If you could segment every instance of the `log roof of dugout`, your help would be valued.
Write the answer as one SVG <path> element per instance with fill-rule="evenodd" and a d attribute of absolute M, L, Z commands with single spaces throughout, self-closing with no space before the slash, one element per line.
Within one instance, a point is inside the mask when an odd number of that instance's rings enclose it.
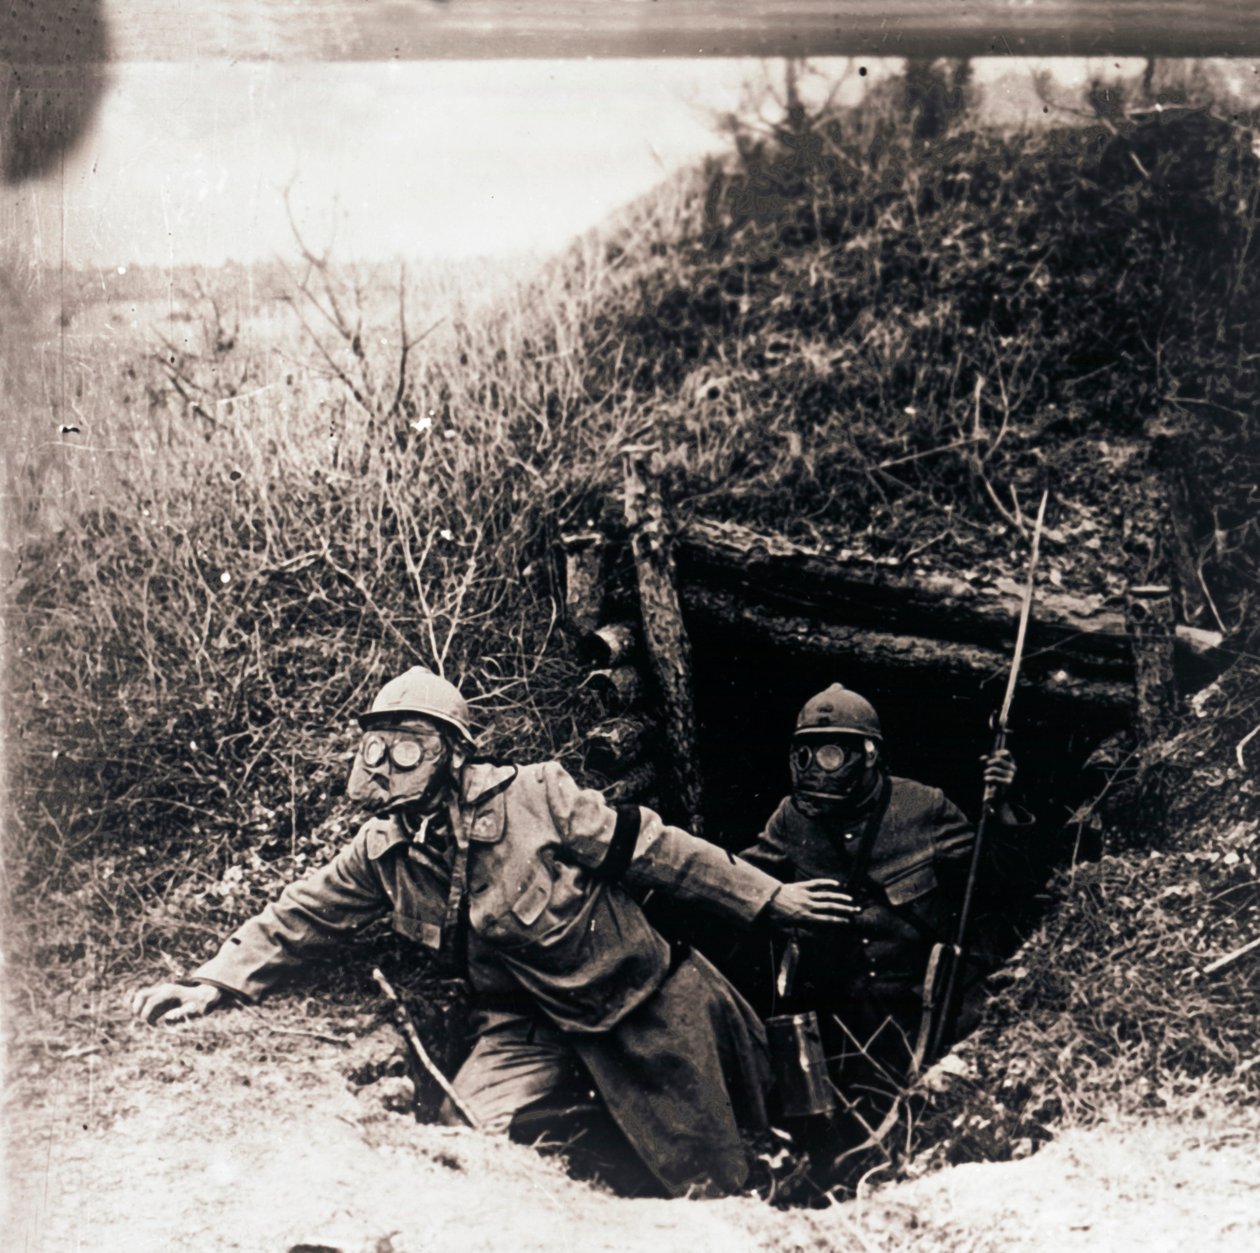
<path fill-rule="evenodd" d="M 838 557 L 734 523 L 695 518 L 679 528 L 675 547 L 680 595 L 685 608 L 700 626 L 729 630 L 750 641 L 804 655 L 856 660 L 926 675 L 962 691 L 1005 680 L 1020 610 L 1023 586 L 1009 577 L 986 579 Z M 1117 710 L 1130 708 L 1134 702 L 1132 633 L 1123 608 L 1096 595 L 1075 594 L 1038 585 L 1024 675 L 1045 696 Z M 1221 641 L 1216 633 L 1178 625 L 1173 640 L 1182 665 L 1211 652 Z"/>

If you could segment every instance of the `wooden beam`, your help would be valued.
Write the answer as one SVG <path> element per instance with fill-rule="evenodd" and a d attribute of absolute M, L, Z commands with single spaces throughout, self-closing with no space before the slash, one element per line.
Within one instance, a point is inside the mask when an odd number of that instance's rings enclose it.
<path fill-rule="evenodd" d="M 954 574 L 843 559 L 735 524 L 699 519 L 681 529 L 676 547 L 680 581 L 685 589 L 701 584 L 740 591 L 767 605 L 850 626 L 897 631 L 956 643 L 1007 646 L 1014 637 L 1022 589 L 1015 579 L 968 580 Z M 1123 612 L 1105 603 L 1102 597 L 1067 593 L 1044 585 L 1038 586 L 1030 646 L 1042 664 L 1069 665 L 1080 672 L 1127 677 L 1132 665 L 1130 629 Z M 1172 628 L 1174 646 L 1183 658 L 1200 655 L 1221 642 L 1221 635 L 1191 628 Z"/>
<path fill-rule="evenodd" d="M 826 658 L 905 678 L 923 677 L 937 691 L 947 691 L 969 697 L 982 697 L 988 690 L 999 703 L 1009 666 L 1010 653 L 990 647 L 826 622 L 810 617 L 785 613 L 731 592 L 691 585 L 683 588 L 682 599 L 689 618 L 707 632 L 719 627 L 732 637 L 759 647 L 770 647 L 788 656 L 812 660 Z M 1025 663 L 1019 687 L 1045 699 L 1123 713 L 1133 709 L 1134 693 L 1132 682 L 1081 675 L 1064 669 Z"/>
<path fill-rule="evenodd" d="M 625 665 L 590 672 L 582 685 L 590 688 L 608 712 L 622 711 L 640 702 L 645 694 L 646 686 L 642 676 L 636 667 Z"/>
<path fill-rule="evenodd" d="M 626 451 L 624 470 L 624 509 L 637 578 L 643 639 L 661 703 L 661 720 L 665 743 L 678 791 L 678 803 L 693 834 L 702 835 L 702 787 L 697 758 L 697 741 L 691 674 L 691 646 L 682 616 L 676 585 L 671 537 L 660 484 L 650 450 L 632 449 Z"/>
<path fill-rule="evenodd" d="M 588 765 L 606 773 L 629 767 L 643 758 L 654 729 L 653 725 L 643 718 L 623 716 L 597 726 L 586 736 L 585 759 Z"/>
<path fill-rule="evenodd" d="M 566 623 L 572 628 L 583 633 L 595 632 L 599 624 L 604 605 L 606 541 L 601 532 L 587 531 L 562 535 L 560 543 L 563 554 L 564 580 L 564 615 Z"/>
<path fill-rule="evenodd" d="M 606 624 L 582 636 L 578 643 L 579 652 L 591 665 L 602 668 L 625 664 L 633 658 L 639 647 L 639 632 L 632 622 L 615 622 Z"/>
<path fill-rule="evenodd" d="M 619 803 L 634 801 L 645 803 L 644 799 L 657 784 L 657 774 L 655 766 L 650 762 L 644 762 L 632 768 L 604 789 L 604 794 L 610 802 Z"/>
<path fill-rule="evenodd" d="M 726 0 L 670 0 L 611 3 L 607 0 L 455 0 L 404 5 L 388 0 L 327 0 L 299 5 L 276 0 L 203 0 L 194 6 L 175 0 L 131 0 L 102 10 L 83 4 L 79 20 L 104 20 L 115 60 L 377 60 L 594 57 L 959 56 L 1260 56 L 1260 20 L 1254 0 L 1043 0 L 1014 4 L 1009 0 Z M 14 51 L 40 54 L 38 24 Z M 55 57 L 58 27 L 49 20 L 44 43 Z M 49 14 L 60 13 L 60 0 L 43 0 Z"/>
<path fill-rule="evenodd" d="M 1135 712 L 1133 721 L 1137 740 L 1139 771 L 1135 802 L 1128 807 L 1135 830 L 1145 831 L 1147 839 L 1154 840 L 1166 831 L 1170 774 L 1163 766 L 1162 744 L 1177 730 L 1178 697 L 1170 628 L 1174 615 L 1172 587 L 1160 585 L 1131 586 L 1126 597 L 1126 613 L 1132 637 L 1135 668 Z"/>
<path fill-rule="evenodd" d="M 1170 626 L 1173 619 L 1172 589 L 1168 586 L 1147 586 L 1131 587 L 1127 597 L 1126 612 L 1134 644 L 1136 708 L 1135 722 L 1140 749 L 1145 759 L 1149 759 L 1154 748 L 1172 729 L 1178 702 Z"/>

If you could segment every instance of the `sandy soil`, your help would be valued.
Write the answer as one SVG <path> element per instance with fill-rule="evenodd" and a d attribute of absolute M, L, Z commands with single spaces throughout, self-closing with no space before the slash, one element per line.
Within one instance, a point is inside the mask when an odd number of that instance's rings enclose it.
<path fill-rule="evenodd" d="M 101 1027 L 96 1046 L 30 1037 L 11 1050 L 5 1113 L 8 1186 L 3 1248 L 35 1253 L 69 1250 L 343 1250 L 347 1253 L 586 1251 L 899 1249 L 934 1250 L 1097 1250 L 1209 1248 L 1219 1253 L 1260 1247 L 1260 1200 L 1256 1171 L 1260 1116 L 1235 1111 L 1070 1132 L 1028 1160 L 965 1166 L 867 1192 L 860 1200 L 823 1211 L 779 1212 L 752 1197 L 700 1202 L 623 1200 L 565 1177 L 556 1164 L 531 1151 L 466 1131 L 422 1126 L 382 1108 L 369 1087 L 354 1095 L 345 1073 L 382 1048 L 380 1031 L 341 1045 L 313 1036 L 348 1034 L 348 1024 L 309 1018 L 295 999 L 255 1012 L 232 1011 L 172 1029 L 148 1029 L 117 1014 Z"/>
<path fill-rule="evenodd" d="M 1260 1182 L 1256 1175 L 1260 1129 L 1255 1120 L 1201 1119 L 1098 1127 L 1069 1133 L 1042 1152 L 1020 1162 L 961 1166 L 889 1192 L 888 1199 L 912 1213 L 926 1208 L 936 1225 L 958 1233 L 960 1246 L 968 1235 L 985 1238 L 986 1246 L 1011 1250 L 1171 1250 L 1178 1249 L 1253 1250 L 1260 1245 Z"/>

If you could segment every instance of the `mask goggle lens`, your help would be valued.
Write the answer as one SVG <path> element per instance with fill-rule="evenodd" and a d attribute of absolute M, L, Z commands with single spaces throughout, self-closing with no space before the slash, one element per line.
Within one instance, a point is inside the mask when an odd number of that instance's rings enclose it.
<path fill-rule="evenodd" d="M 800 744 L 793 749 L 793 759 L 798 769 L 802 771 L 809 769 L 815 762 L 822 771 L 834 772 L 861 756 L 863 748 L 855 746 L 850 748 L 840 744 L 828 743 L 815 747 L 808 744 Z"/>
<path fill-rule="evenodd" d="M 423 741 L 408 738 L 389 743 L 377 734 L 365 738 L 361 751 L 364 763 L 371 769 L 383 764 L 388 757 L 398 769 L 412 769 L 425 760 L 436 760 L 441 754 L 442 746 L 439 738 Z"/>

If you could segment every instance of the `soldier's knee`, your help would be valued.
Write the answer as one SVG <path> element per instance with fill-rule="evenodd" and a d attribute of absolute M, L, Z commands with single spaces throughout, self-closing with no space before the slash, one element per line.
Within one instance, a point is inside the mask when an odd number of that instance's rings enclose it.
<path fill-rule="evenodd" d="M 461 1099 L 477 1118 L 477 1128 L 480 1132 L 492 1135 L 505 1135 L 509 1129 L 513 1111 L 482 1108 L 470 1101 L 467 1095 L 461 1093 Z M 469 1122 L 458 1111 L 449 1098 L 444 1099 L 438 1111 L 437 1118 L 439 1124 L 444 1126 L 467 1127 Z"/>

